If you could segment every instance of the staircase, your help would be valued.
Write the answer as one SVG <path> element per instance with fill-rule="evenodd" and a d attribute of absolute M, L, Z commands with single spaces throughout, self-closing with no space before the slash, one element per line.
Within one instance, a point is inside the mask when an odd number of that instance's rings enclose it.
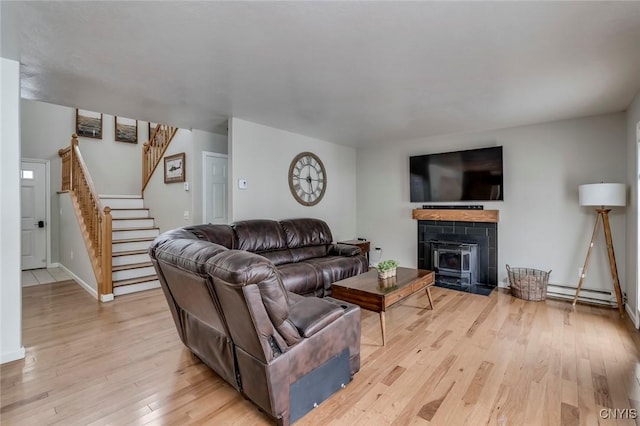
<path fill-rule="evenodd" d="M 112 225 L 112 267 L 113 295 L 117 296 L 160 287 L 156 273 L 147 252 L 148 248 L 155 237 L 159 235 L 159 228 L 155 227 L 154 219 L 149 216 L 149 210 L 144 207 L 144 201 L 141 197 L 129 196 L 108 196 L 100 195 L 101 205 L 111 207 Z"/>

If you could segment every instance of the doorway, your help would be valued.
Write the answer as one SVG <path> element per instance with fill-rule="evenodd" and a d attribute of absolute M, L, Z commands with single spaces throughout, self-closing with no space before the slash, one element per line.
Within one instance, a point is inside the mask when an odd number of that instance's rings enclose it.
<path fill-rule="evenodd" d="M 203 223 L 220 224 L 224 224 L 228 223 L 227 211 L 228 205 L 228 156 L 224 154 L 220 154 L 211 152 L 203 152 Z"/>
<path fill-rule="evenodd" d="M 48 242 L 50 238 L 49 229 L 49 205 L 48 201 L 49 177 L 49 165 L 47 160 L 31 160 L 23 159 L 21 163 L 21 263 L 21 270 L 46 268 L 48 261 Z"/>

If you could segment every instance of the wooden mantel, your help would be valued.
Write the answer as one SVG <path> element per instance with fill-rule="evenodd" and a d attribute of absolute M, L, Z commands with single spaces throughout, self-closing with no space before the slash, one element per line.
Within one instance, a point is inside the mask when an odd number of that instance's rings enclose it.
<path fill-rule="evenodd" d="M 413 209 L 412 214 L 413 219 L 420 220 L 433 220 L 450 221 L 473 222 L 492 222 L 497 223 L 499 220 L 499 210 L 487 210 L 445 209 Z"/>

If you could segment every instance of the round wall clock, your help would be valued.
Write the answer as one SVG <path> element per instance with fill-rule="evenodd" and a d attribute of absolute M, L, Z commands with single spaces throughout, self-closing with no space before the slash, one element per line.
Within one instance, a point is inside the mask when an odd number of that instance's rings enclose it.
<path fill-rule="evenodd" d="M 314 154 L 310 152 L 302 152 L 293 159 L 290 166 L 288 175 L 290 191 L 295 199 L 301 204 L 307 206 L 312 206 L 318 204 L 325 194 L 327 182 L 326 170 L 321 160 Z"/>

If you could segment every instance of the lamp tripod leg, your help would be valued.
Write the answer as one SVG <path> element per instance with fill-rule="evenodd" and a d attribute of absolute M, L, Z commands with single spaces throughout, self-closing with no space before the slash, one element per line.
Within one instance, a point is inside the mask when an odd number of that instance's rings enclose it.
<path fill-rule="evenodd" d="M 594 241 L 596 237 L 598 230 L 600 219 L 603 213 L 598 212 L 597 215 L 596 220 L 589 247 L 587 253 L 585 261 L 575 295 L 572 303 L 573 307 L 575 307 L 579 293 L 583 284 L 584 279 L 586 275 L 589 264 L 592 251 L 594 245 Z"/>
<path fill-rule="evenodd" d="M 615 292 L 619 312 L 621 317 L 625 316 L 624 315 L 624 311 L 622 297 L 617 269 L 617 266 L 613 246 L 611 233 L 608 216 L 608 211 L 604 211 L 602 216 L 603 216 L 604 231 L 605 235 L 605 239 L 607 246 L 608 255 L 611 274 Z"/>

